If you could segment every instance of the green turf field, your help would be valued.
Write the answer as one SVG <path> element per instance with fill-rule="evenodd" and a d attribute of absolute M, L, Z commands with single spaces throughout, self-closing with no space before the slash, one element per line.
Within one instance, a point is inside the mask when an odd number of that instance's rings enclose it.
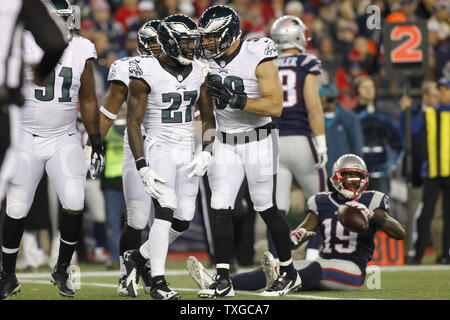
<path fill-rule="evenodd" d="M 347 292 L 329 291 L 313 291 L 292 293 L 287 296 L 274 298 L 278 300 L 296 300 L 300 299 L 317 300 L 331 300 L 335 299 L 356 300 L 365 299 L 398 300 L 450 300 L 450 266 L 438 265 L 423 265 L 421 266 L 387 267 L 381 267 L 378 273 L 368 273 L 364 287 L 358 291 Z M 133 300 L 133 298 L 119 298 L 116 293 L 116 289 L 118 278 L 118 271 L 106 271 L 104 266 L 81 264 L 80 288 L 76 292 L 75 300 Z M 18 278 L 22 286 L 21 293 L 10 298 L 10 300 L 55 300 L 66 299 L 59 296 L 57 288 L 50 283 L 49 277 L 50 269 L 42 268 L 35 272 L 18 273 Z M 184 262 L 168 262 L 167 267 L 167 281 L 171 287 L 181 293 L 183 300 L 202 300 L 196 296 L 197 288 L 195 282 L 188 276 Z M 257 292 L 236 291 L 236 297 L 232 299 L 228 298 L 225 300 L 267 300 L 267 297 L 260 297 Z M 137 300 L 150 300 L 149 296 L 141 290 Z M 250 269 L 239 269 L 241 271 Z"/>

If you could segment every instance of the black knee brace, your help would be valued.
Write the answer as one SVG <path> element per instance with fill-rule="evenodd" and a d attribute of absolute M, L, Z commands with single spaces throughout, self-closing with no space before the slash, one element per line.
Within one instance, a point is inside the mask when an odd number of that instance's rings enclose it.
<path fill-rule="evenodd" d="M 176 231 L 179 232 L 183 232 L 189 228 L 190 222 L 188 221 L 180 220 L 176 218 L 173 218 L 171 228 Z"/>
<path fill-rule="evenodd" d="M 152 199 L 155 207 L 155 219 L 158 219 L 167 221 L 172 223 L 174 210 L 170 208 L 164 207 L 161 206 L 158 200 L 154 199 Z"/>

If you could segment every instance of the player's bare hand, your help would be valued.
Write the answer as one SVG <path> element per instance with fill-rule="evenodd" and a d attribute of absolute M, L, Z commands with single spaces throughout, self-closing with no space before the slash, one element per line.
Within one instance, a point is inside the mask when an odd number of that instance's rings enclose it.
<path fill-rule="evenodd" d="M 362 203 L 354 201 L 348 201 L 350 202 L 346 202 L 345 205 L 361 210 L 362 212 L 366 214 L 366 215 L 369 220 L 373 218 L 374 212 L 368 208 Z"/>

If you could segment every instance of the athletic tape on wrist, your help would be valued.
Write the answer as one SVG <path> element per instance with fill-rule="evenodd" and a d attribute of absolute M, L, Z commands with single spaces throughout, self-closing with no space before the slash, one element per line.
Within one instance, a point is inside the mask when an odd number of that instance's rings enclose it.
<path fill-rule="evenodd" d="M 105 108 L 103 107 L 105 106 L 101 106 L 100 109 L 101 112 L 108 118 L 112 120 L 116 120 L 117 118 L 117 114 L 114 114 L 110 112 Z"/>

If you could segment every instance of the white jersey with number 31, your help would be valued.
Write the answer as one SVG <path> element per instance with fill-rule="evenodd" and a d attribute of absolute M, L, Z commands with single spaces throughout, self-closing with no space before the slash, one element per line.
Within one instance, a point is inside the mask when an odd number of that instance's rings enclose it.
<path fill-rule="evenodd" d="M 97 55 L 93 43 L 82 37 L 74 35 L 59 62 L 46 80 L 46 85 L 42 86 L 37 86 L 32 82 L 33 76 L 31 69 L 28 67 L 26 71 L 26 82 L 23 88 L 23 93 L 25 100 L 24 108 L 23 106 L 21 125 L 24 130 L 38 136 L 47 137 L 56 136 L 67 133 L 72 133 L 76 132 L 76 125 L 78 98 L 79 91 L 81 83 L 81 76 L 85 68 L 86 61 L 91 58 L 96 59 Z M 35 64 L 40 61 L 43 55 L 43 51 L 36 43 L 31 33 L 26 32 L 24 38 L 24 61 L 28 64 Z"/>

